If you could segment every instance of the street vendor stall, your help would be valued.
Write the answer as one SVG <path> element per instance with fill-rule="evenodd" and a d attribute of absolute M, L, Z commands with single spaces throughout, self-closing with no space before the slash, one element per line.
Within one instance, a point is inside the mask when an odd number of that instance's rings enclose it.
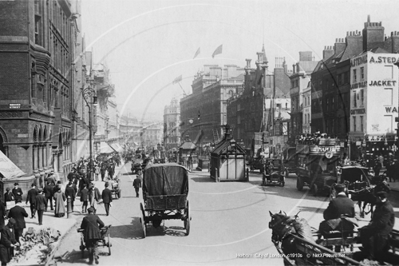
<path fill-rule="evenodd" d="M 210 170 L 210 177 L 217 182 L 221 180 L 248 181 L 249 172 L 246 171 L 245 156 L 246 154 L 244 148 L 238 144 L 236 142 L 230 135 L 230 129 L 228 125 L 226 125 L 225 130 L 225 135 L 223 139 L 215 145 L 215 147 L 211 153 Z"/>

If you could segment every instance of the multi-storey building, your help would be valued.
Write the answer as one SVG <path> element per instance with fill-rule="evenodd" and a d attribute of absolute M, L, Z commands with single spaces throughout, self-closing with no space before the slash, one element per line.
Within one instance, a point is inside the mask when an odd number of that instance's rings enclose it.
<path fill-rule="evenodd" d="M 289 92 L 290 84 L 289 73 L 286 66 L 284 58 L 276 58 L 276 64 L 273 72 L 268 72 L 268 63 L 265 51 L 263 46 L 262 52 L 257 53 L 258 57 L 256 64 L 256 68 L 251 68 L 251 60 L 247 59 L 246 73 L 245 78 L 244 91 L 238 95 L 234 95 L 229 101 L 228 110 L 228 123 L 233 129 L 232 136 L 253 153 L 257 152 L 261 148 L 262 144 L 261 139 L 263 138 L 264 142 L 268 142 L 270 146 L 282 148 L 288 136 L 287 130 L 282 129 L 287 126 L 291 104 Z"/>
<path fill-rule="evenodd" d="M 63 179 L 65 171 L 64 166 L 70 163 L 72 155 L 71 143 L 72 129 L 72 118 L 71 107 L 73 94 L 71 65 L 73 56 L 72 44 L 72 14 L 70 1 L 66 0 L 50 1 L 41 0 L 33 1 L 18 0 L 14 1 L 0 1 L 0 88 L 2 95 L 0 102 L 0 133 L 3 150 L 10 159 L 26 173 L 28 177 L 20 179 L 30 183 L 34 178 L 40 183 L 45 175 L 52 169 Z"/>
<path fill-rule="evenodd" d="M 181 143 L 180 126 L 180 107 L 179 103 L 176 98 L 173 98 L 170 103 L 170 105 L 165 106 L 164 111 L 164 131 L 163 140 L 164 146 L 167 151 L 174 148 L 178 149 Z"/>
<path fill-rule="evenodd" d="M 291 96 L 291 120 L 290 135 L 294 136 L 302 134 L 306 132 L 310 132 L 309 128 L 310 120 L 310 114 L 309 109 L 304 106 L 310 106 L 310 97 L 309 92 L 305 97 L 305 90 L 309 88 L 311 74 L 316 66 L 318 62 L 313 59 L 312 52 L 299 52 L 299 62 L 293 65 L 293 71 L 290 77 L 291 81 L 290 98 Z M 290 137 L 291 144 L 294 144 L 294 139 Z M 305 109 L 306 108 L 307 112 L 305 115 Z M 310 89 L 306 91 L 310 92 Z"/>
<path fill-rule="evenodd" d="M 397 53 L 399 49 L 399 37 L 394 31 L 389 38 L 385 38 L 384 33 L 384 29 L 381 22 L 371 22 L 369 17 L 362 31 L 348 32 L 345 39 L 337 39 L 334 47 L 327 47 L 323 52 L 323 59 L 318 64 L 315 70 L 312 74 L 312 119 L 311 124 L 312 132 L 319 131 L 325 132 L 330 135 L 335 136 L 341 140 L 341 147 L 345 146 L 345 152 L 350 152 L 351 159 L 358 159 L 362 153 L 361 148 L 364 137 L 364 133 L 360 133 L 365 130 L 365 108 L 359 108 L 357 104 L 365 103 L 365 94 L 363 89 L 358 89 L 366 86 L 365 66 L 358 66 L 366 63 L 358 64 L 351 60 L 362 54 L 360 58 L 364 57 L 363 52 L 368 51 L 375 53 Z M 350 122 L 356 123 L 355 131 L 350 135 Z M 378 68 L 370 68 L 369 73 L 373 71 L 382 72 Z M 386 119 L 380 114 L 379 120 Z M 352 99 L 350 97 L 356 97 L 356 102 Z M 361 115 L 363 118 L 363 123 L 361 121 Z M 364 81 L 359 82 L 360 78 Z M 387 65 L 393 65 L 387 62 Z M 351 118 L 351 115 L 357 119 Z M 363 131 L 360 130 L 363 125 Z M 363 138 L 359 136 L 363 134 Z M 359 59 L 356 62 L 363 60 Z M 355 64 L 353 67 L 351 63 Z"/>
<path fill-rule="evenodd" d="M 124 144 L 126 144 L 130 147 L 134 149 L 138 148 L 141 143 L 140 142 L 140 134 L 142 130 L 142 125 L 138 120 L 136 117 L 132 117 L 129 113 L 128 115 L 123 115 L 120 117 L 119 126 L 120 136 L 123 136 L 124 140 Z"/>
<path fill-rule="evenodd" d="M 163 123 L 161 122 L 143 122 L 142 125 L 141 134 L 140 132 L 141 138 L 141 146 L 148 152 L 146 153 L 150 153 L 155 149 L 162 143 L 163 139 Z"/>
<path fill-rule="evenodd" d="M 225 65 L 223 68 L 216 65 L 205 65 L 203 71 L 198 73 L 195 77 L 192 84 L 192 94 L 186 96 L 180 100 L 181 122 L 181 131 L 183 136 L 189 135 L 191 141 L 203 143 L 204 145 L 218 141 L 222 136 L 222 130 L 221 125 L 227 124 L 227 100 L 234 95 L 241 91 L 244 79 L 244 69 L 234 65 Z"/>

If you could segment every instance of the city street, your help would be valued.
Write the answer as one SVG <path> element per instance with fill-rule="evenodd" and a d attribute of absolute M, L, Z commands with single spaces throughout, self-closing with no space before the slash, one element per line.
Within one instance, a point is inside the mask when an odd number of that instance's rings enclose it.
<path fill-rule="evenodd" d="M 190 173 L 189 193 L 190 207 L 192 211 L 191 231 L 189 236 L 185 236 L 182 220 L 166 220 L 163 228 L 156 229 L 149 225 L 147 237 L 143 240 L 141 227 L 139 221 L 140 213 L 139 204 L 141 199 L 135 197 L 132 185 L 133 175 L 129 175 L 127 171 L 131 167 L 129 162 L 121 171 L 120 175 L 122 187 L 122 198 L 113 202 L 110 217 L 105 216 L 103 207 L 101 205 L 98 212 L 105 224 L 112 224 L 111 230 L 112 256 L 107 256 L 108 248 L 100 248 L 100 265 L 260 265 L 264 265 L 265 260 L 274 265 L 283 265 L 283 259 L 269 258 L 278 254 L 271 240 L 271 232 L 267 226 L 270 220 L 269 211 L 274 212 L 282 210 L 294 216 L 300 210 L 300 217 L 306 219 L 312 227 L 317 227 L 322 219 L 322 213 L 328 203 L 328 198 L 307 195 L 307 188 L 300 192 L 295 189 L 295 175 L 291 174 L 284 187 L 260 187 L 261 175 L 257 173 L 251 173 L 249 182 L 226 182 L 216 183 L 210 178 L 208 171 Z M 82 260 L 79 248 L 80 239 L 74 228 L 64 240 L 57 254 L 59 256 L 68 252 L 58 264 L 63 265 L 86 265 L 88 261 L 87 252 Z M 398 215 L 398 206 L 395 202 L 395 210 Z"/>

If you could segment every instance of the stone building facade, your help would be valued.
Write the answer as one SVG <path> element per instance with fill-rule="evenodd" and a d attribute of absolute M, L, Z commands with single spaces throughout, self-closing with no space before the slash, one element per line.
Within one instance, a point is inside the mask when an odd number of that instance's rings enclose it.
<path fill-rule="evenodd" d="M 40 0 L 32 1 L 18 0 L 14 1 L 0 1 L 0 89 L 2 96 L 0 103 L 0 130 L 3 150 L 9 158 L 27 174 L 25 178 L 20 179 L 29 182 L 35 179 L 39 183 L 48 172 L 53 170 L 63 179 L 65 172 L 64 166 L 71 162 L 72 154 L 71 140 L 72 136 L 72 115 L 71 108 L 73 93 L 71 68 L 73 56 L 72 27 L 74 22 L 71 2 L 67 0 L 49 1 Z"/>

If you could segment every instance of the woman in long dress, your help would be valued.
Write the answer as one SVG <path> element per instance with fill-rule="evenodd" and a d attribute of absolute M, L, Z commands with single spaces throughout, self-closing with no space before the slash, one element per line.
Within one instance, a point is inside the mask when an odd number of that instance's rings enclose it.
<path fill-rule="evenodd" d="M 65 202 L 66 198 L 64 193 L 62 192 L 60 187 L 58 187 L 58 189 L 56 193 L 54 194 L 55 204 L 55 216 L 58 217 L 63 217 L 65 214 Z"/>

